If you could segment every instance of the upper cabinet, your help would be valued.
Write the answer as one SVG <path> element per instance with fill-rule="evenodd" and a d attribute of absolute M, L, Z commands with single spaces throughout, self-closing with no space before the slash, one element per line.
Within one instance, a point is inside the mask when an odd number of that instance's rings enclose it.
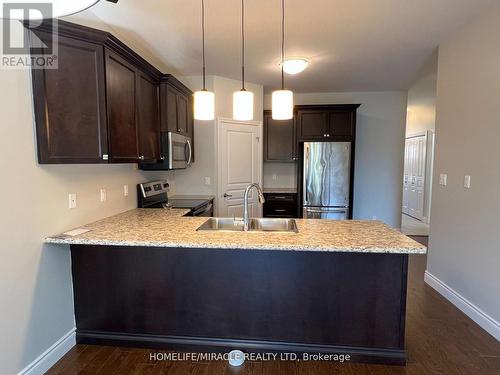
<path fill-rule="evenodd" d="M 59 40 L 58 69 L 36 70 L 32 71 L 38 159 L 40 164 L 59 163 L 135 163 L 146 164 L 159 162 L 164 156 L 161 148 L 160 131 L 174 131 L 193 138 L 193 117 L 192 94 L 188 89 L 172 76 L 163 74 L 141 57 L 109 33 L 66 22 L 58 21 Z M 36 28 L 36 36 L 43 41 L 49 38 L 51 30 L 50 23 Z"/>
<path fill-rule="evenodd" d="M 59 53 L 58 69 L 36 69 L 32 70 L 35 121 L 36 125 L 38 159 L 41 164 L 72 163 L 106 163 L 108 158 L 108 136 L 107 131 L 105 85 L 104 52 L 102 45 L 60 36 L 59 41 Z M 38 36 L 42 41 L 49 35 L 39 32 Z"/>
<path fill-rule="evenodd" d="M 161 159 L 160 142 L 160 106 L 159 83 L 147 75 L 139 71 L 137 77 L 137 96 L 138 108 L 137 112 L 139 141 L 139 158 L 142 163 L 152 163 Z"/>
<path fill-rule="evenodd" d="M 172 132 L 187 136 L 192 138 L 193 128 L 193 111 L 192 92 L 173 76 L 169 75 L 164 75 L 161 80 L 161 130 L 167 132 Z"/>
<path fill-rule="evenodd" d="M 350 141 L 354 140 L 355 135 L 356 115 L 356 111 L 359 106 L 357 103 L 353 105 L 304 105 L 296 106 L 297 135 L 298 139 L 303 141 L 314 140 L 339 141 Z"/>
<path fill-rule="evenodd" d="M 272 120 L 272 112 L 265 110 L 264 115 L 264 162 L 293 162 L 297 159 L 296 154 L 295 123 L 294 119 L 286 120 Z"/>
<path fill-rule="evenodd" d="M 137 122 L 137 95 L 136 91 L 137 85 L 137 76 L 135 67 L 124 59 L 112 52 L 106 50 L 106 87 L 108 126 L 110 159 L 113 162 L 126 162 L 131 163 L 139 161 L 138 129 Z"/>

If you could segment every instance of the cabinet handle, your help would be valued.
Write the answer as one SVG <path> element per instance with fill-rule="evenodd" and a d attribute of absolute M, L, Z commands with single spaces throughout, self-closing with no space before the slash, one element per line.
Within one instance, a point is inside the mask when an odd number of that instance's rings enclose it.
<path fill-rule="evenodd" d="M 327 134 L 327 137 L 330 137 L 330 134 Z"/>
<path fill-rule="evenodd" d="M 286 197 L 284 196 L 274 196 L 274 199 L 286 199 Z"/>
<path fill-rule="evenodd" d="M 142 154 L 139 158 L 139 160 L 145 160 L 145 158 Z"/>
<path fill-rule="evenodd" d="M 182 129 L 178 128 L 180 129 L 176 130 L 180 133 L 182 133 Z"/>
<path fill-rule="evenodd" d="M 233 197 L 233 195 L 225 193 L 224 194 L 223 196 L 224 198 Z"/>
<path fill-rule="evenodd" d="M 103 154 L 102 157 L 103 160 L 109 160 L 109 155 L 107 154 Z"/>
<path fill-rule="evenodd" d="M 161 160 L 165 160 L 165 156 L 161 156 L 160 158 Z"/>
<path fill-rule="evenodd" d="M 286 209 L 276 209 L 273 211 L 278 212 L 286 212 Z"/>

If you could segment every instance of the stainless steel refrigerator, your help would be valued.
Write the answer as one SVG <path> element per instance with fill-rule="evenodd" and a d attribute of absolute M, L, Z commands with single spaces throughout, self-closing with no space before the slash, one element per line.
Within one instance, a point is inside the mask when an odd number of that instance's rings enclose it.
<path fill-rule="evenodd" d="M 348 219 L 351 207 L 349 207 L 350 197 L 351 149 L 352 146 L 350 142 L 304 142 L 303 169 L 303 217 L 313 219 L 323 219 L 344 220 Z"/>

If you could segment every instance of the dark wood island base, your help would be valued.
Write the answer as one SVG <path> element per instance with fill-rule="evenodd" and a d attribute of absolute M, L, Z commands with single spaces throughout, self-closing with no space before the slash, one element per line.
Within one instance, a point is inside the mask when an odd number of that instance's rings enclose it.
<path fill-rule="evenodd" d="M 405 365 L 405 321 L 408 255 L 349 252 L 271 250 L 249 250 L 194 248 L 131 247 L 95 245 L 71 245 L 72 266 L 77 336 L 78 343 L 146 347 L 177 350 L 218 352 L 236 349 L 254 352 L 304 352 L 350 354 L 353 361 L 400 365 Z"/>

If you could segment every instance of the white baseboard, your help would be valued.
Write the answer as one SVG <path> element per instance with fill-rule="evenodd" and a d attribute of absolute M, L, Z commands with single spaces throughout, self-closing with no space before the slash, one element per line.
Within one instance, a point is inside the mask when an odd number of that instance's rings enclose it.
<path fill-rule="evenodd" d="M 76 339 L 75 328 L 73 328 L 31 363 L 18 373 L 18 375 L 42 375 L 46 372 L 60 359 L 72 348 L 76 345 Z"/>
<path fill-rule="evenodd" d="M 500 341 L 500 323 L 458 293 L 439 279 L 427 271 L 425 271 L 424 281 L 454 305 L 496 339 L 496 340 Z"/>

